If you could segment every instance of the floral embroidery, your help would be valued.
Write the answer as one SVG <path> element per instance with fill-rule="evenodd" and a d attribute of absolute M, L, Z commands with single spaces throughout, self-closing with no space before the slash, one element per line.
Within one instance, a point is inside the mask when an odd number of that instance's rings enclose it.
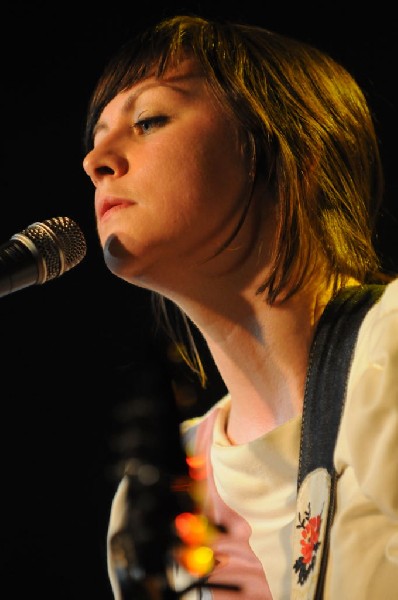
<path fill-rule="evenodd" d="M 307 579 L 310 572 L 314 569 L 316 560 L 316 555 L 321 543 L 319 539 L 320 530 L 322 521 L 321 514 L 311 517 L 311 507 L 309 502 L 308 506 L 308 510 L 304 512 L 304 517 L 301 518 L 300 512 L 298 516 L 299 524 L 295 527 L 302 530 L 300 543 L 301 547 L 301 554 L 295 562 L 293 566 L 294 571 L 298 574 L 298 584 L 303 585 Z"/>

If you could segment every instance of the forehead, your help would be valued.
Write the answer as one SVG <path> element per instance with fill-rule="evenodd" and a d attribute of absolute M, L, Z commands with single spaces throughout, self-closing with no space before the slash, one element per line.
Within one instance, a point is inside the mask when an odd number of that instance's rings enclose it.
<path fill-rule="evenodd" d="M 181 61 L 168 67 L 161 75 L 156 74 L 156 70 L 153 68 L 147 76 L 139 80 L 125 90 L 117 94 L 115 97 L 129 97 L 132 101 L 145 91 L 152 88 L 169 88 L 182 93 L 192 90 L 192 93 L 205 85 L 205 76 L 198 62 L 192 58 L 186 58 Z"/>

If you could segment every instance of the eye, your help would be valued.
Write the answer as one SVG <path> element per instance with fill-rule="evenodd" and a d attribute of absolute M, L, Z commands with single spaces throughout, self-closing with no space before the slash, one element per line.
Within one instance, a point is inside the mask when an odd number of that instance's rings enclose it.
<path fill-rule="evenodd" d="M 138 120 L 133 126 L 136 131 L 140 134 L 145 135 L 149 134 L 153 130 L 161 127 L 165 125 L 168 121 L 168 117 L 164 116 L 155 116 L 153 117 L 149 117 Z"/>

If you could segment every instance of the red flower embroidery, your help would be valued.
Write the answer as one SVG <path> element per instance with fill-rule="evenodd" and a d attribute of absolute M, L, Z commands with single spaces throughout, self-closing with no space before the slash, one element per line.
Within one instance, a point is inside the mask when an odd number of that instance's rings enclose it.
<path fill-rule="evenodd" d="M 295 528 L 302 529 L 300 542 L 301 548 L 301 555 L 296 560 L 293 566 L 294 571 L 298 574 L 298 584 L 303 585 L 307 579 L 309 574 L 315 565 L 316 557 L 317 552 L 321 543 L 319 539 L 321 525 L 322 521 L 321 514 L 311 517 L 311 508 L 309 503 L 308 510 L 304 513 L 304 517 L 302 519 L 300 513 L 298 514 L 299 523 Z"/>
<path fill-rule="evenodd" d="M 304 528 L 301 534 L 303 538 L 300 543 L 301 544 L 303 561 L 306 565 L 311 562 L 314 551 L 318 547 L 318 543 L 321 523 L 321 519 L 320 515 L 310 518 Z"/>

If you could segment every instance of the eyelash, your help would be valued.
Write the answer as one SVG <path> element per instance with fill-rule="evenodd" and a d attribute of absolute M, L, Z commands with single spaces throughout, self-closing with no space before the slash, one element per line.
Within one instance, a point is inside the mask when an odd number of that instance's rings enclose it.
<path fill-rule="evenodd" d="M 168 117 L 164 116 L 153 116 L 155 117 L 150 117 L 139 120 L 133 125 L 134 129 L 139 129 L 141 134 L 145 135 L 149 135 L 151 128 L 159 128 L 165 125 L 168 121 Z"/>

